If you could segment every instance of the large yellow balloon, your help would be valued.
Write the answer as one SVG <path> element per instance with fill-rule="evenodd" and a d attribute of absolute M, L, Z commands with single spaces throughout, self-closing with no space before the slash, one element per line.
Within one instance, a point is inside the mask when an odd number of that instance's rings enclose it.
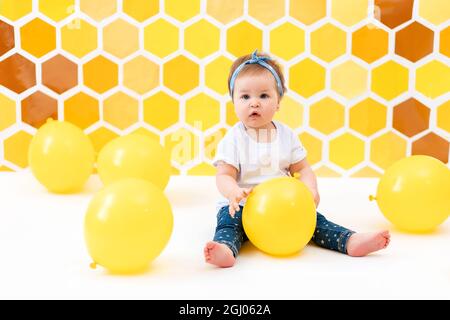
<path fill-rule="evenodd" d="M 302 182 L 295 178 L 287 177 L 280 177 L 262 183 L 254 188 L 252 192 L 248 198 L 243 210 L 243 227 L 250 241 L 259 249 L 269 254 L 279 256 L 291 255 L 299 251 L 309 242 L 313 235 L 316 224 L 316 213 L 315 206 L 312 194 Z"/>
<path fill-rule="evenodd" d="M 398 161 L 387 169 L 378 184 L 376 200 L 381 211 L 388 220 L 400 229 L 411 232 L 427 232 L 431 231 L 447 219 L 450 213 L 450 170 L 440 161 L 434 158 L 427 156 L 411 156 Z"/>
<path fill-rule="evenodd" d="M 95 195 L 88 208 L 85 220 L 85 239 L 89 253 L 96 264 L 102 265 L 112 273 L 121 274 L 139 273 L 147 269 L 150 263 L 154 259 L 163 251 L 171 236 L 173 225 L 173 217 L 170 203 L 161 190 L 148 181 L 137 179 L 125 179 L 107 186 Z"/>
<path fill-rule="evenodd" d="M 146 180 L 153 183 L 163 190 L 167 186 L 170 176 L 171 167 L 169 157 L 167 153 L 159 143 L 146 135 L 138 134 L 130 134 L 130 135 L 119 137 L 111 141 L 100 151 L 98 159 L 98 172 L 102 181 L 106 185 L 124 178 L 138 178 Z"/>
<path fill-rule="evenodd" d="M 28 153 L 31 170 L 36 179 L 50 191 L 57 193 L 69 193 L 78 191 L 82 188 L 93 171 L 95 160 L 95 152 L 91 141 L 83 132 L 83 131 L 71 123 L 50 120 L 37 131 L 30 144 Z"/>

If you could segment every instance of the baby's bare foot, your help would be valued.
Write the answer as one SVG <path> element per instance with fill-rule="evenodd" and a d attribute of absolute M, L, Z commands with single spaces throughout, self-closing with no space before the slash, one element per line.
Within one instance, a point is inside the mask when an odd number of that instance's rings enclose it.
<path fill-rule="evenodd" d="M 233 266 L 235 262 L 235 257 L 234 259 L 233 253 L 229 247 L 224 244 L 211 241 L 206 244 L 204 250 L 205 262 L 221 267 L 229 267 Z"/>
<path fill-rule="evenodd" d="M 347 245 L 347 252 L 349 256 L 358 257 L 365 256 L 370 253 L 383 249 L 387 247 L 390 241 L 390 235 L 388 230 L 384 230 L 386 231 L 367 233 L 354 233 L 349 239 Z"/>

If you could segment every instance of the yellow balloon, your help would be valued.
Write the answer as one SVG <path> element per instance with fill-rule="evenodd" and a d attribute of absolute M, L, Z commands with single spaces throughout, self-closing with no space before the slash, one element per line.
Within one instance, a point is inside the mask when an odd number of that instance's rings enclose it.
<path fill-rule="evenodd" d="M 146 135 L 138 134 L 130 134 L 130 135 L 119 137 L 111 141 L 100 151 L 98 159 L 98 172 L 102 181 L 106 185 L 124 178 L 138 178 L 146 180 L 153 183 L 160 188 L 164 190 L 168 183 L 170 177 L 171 167 L 170 160 L 168 154 L 159 143 Z"/>
<path fill-rule="evenodd" d="M 312 194 L 309 190 L 302 182 L 295 178 L 287 177 L 280 177 L 262 183 L 255 187 L 248 198 L 243 210 L 243 227 L 249 239 L 258 249 L 272 255 L 281 256 L 290 255 L 299 251 L 309 242 L 313 235 L 316 224 L 316 210 Z"/>
<path fill-rule="evenodd" d="M 432 157 L 419 155 L 408 157 L 398 161 L 387 169 L 378 184 L 376 200 L 381 211 L 388 220 L 400 229 L 411 232 L 427 232 L 431 231 L 447 219 L 450 213 L 450 170 L 440 161 Z"/>
<path fill-rule="evenodd" d="M 83 187 L 93 170 L 95 159 L 95 152 L 91 140 L 84 134 L 82 130 L 71 123 L 50 120 L 37 131 L 30 144 L 28 153 L 31 170 L 36 179 L 50 191 L 57 193 L 70 193 L 78 191 Z"/>
<path fill-rule="evenodd" d="M 88 251 L 95 263 L 103 266 L 111 272 L 117 274 L 127 274 L 138 273 L 146 270 L 151 262 L 163 251 L 171 236 L 173 225 L 173 216 L 169 201 L 160 189 L 149 182 L 144 180 L 131 178 L 122 180 L 107 186 L 96 194 L 90 203 L 85 218 L 85 239 Z"/>

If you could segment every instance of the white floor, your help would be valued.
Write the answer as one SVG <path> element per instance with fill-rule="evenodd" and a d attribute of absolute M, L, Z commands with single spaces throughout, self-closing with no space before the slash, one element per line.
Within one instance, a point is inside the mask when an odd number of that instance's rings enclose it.
<path fill-rule="evenodd" d="M 217 195 L 213 177 L 173 177 L 166 191 L 173 207 L 175 222 L 172 238 L 162 254 L 155 260 L 147 273 L 136 276 L 111 276 L 101 268 L 92 271 L 89 267 L 90 260 L 83 239 L 83 223 L 85 211 L 92 196 L 101 186 L 96 175 L 91 178 L 84 193 L 70 196 L 60 196 L 47 193 L 28 173 L 0 173 L 0 299 L 232 299 L 450 299 L 450 218 L 434 234 L 424 235 L 403 234 L 391 227 L 378 210 L 376 203 L 368 201 L 368 195 L 375 192 L 377 179 L 319 179 L 322 200 L 319 210 L 332 221 L 359 231 L 371 231 L 386 227 L 392 231 L 391 244 L 388 249 L 364 258 L 353 258 L 311 245 L 307 246 L 298 256 L 287 258 L 275 258 L 262 254 L 249 244 L 245 245 L 234 268 L 219 269 L 204 263 L 202 252 L 204 243 L 213 236 L 215 225 L 215 199 Z"/>

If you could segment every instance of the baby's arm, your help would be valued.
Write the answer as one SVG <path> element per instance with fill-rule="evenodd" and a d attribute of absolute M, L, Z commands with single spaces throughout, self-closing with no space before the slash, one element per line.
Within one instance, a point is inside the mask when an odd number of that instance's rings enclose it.
<path fill-rule="evenodd" d="M 316 206 L 317 207 L 320 201 L 320 198 L 317 185 L 317 180 L 315 175 L 312 169 L 306 159 L 300 161 L 291 165 L 290 165 L 289 169 L 292 176 L 294 176 L 294 173 L 300 173 L 300 180 L 309 188 L 313 195 Z"/>
<path fill-rule="evenodd" d="M 218 189 L 223 196 L 229 200 L 229 211 L 231 216 L 234 217 L 234 214 L 240 210 L 239 203 L 242 199 L 246 198 L 250 193 L 251 189 L 240 188 L 237 182 L 238 170 L 234 167 L 222 161 L 217 166 L 216 182 Z"/>

